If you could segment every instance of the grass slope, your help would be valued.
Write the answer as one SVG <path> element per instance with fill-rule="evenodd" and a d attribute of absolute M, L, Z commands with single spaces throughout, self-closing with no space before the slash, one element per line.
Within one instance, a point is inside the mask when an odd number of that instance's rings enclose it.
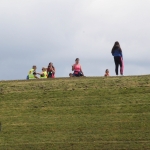
<path fill-rule="evenodd" d="M 0 139 L 0 150 L 29 150 L 27 149 L 36 150 L 78 150 L 82 149 L 83 150 L 128 150 L 146 150 L 150 149 L 150 76 L 139 76 L 135 77 L 130 77 L 92 78 L 81 78 L 45 80 L 21 81 L 5 81 L 0 82 L 0 120 L 1 124 Z"/>

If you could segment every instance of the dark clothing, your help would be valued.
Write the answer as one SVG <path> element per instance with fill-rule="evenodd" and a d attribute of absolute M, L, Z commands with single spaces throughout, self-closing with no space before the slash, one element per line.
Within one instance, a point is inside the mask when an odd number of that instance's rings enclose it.
<path fill-rule="evenodd" d="M 116 49 L 112 51 L 112 55 L 115 57 L 118 56 L 123 57 L 122 51 L 118 48 L 116 48 Z"/>
<path fill-rule="evenodd" d="M 123 57 L 122 50 L 119 45 L 115 45 L 112 49 L 112 54 L 114 57 L 117 56 Z"/>
<path fill-rule="evenodd" d="M 123 66 L 122 57 L 118 56 L 116 56 L 114 57 L 115 65 L 115 71 L 117 76 L 118 74 L 119 64 L 120 66 L 120 74 L 123 75 Z"/>
<path fill-rule="evenodd" d="M 55 77 L 55 73 L 53 73 L 53 70 L 56 71 L 55 70 L 54 66 L 52 71 L 52 69 L 51 68 L 47 68 L 48 79 L 49 78 L 54 78 Z"/>
<path fill-rule="evenodd" d="M 52 72 L 48 72 L 48 78 L 51 78 L 53 74 Z"/>
<path fill-rule="evenodd" d="M 80 77 L 84 75 L 80 72 L 76 71 L 74 71 L 73 76 L 78 77 Z"/>
<path fill-rule="evenodd" d="M 29 80 L 29 75 L 27 75 L 26 79 Z"/>

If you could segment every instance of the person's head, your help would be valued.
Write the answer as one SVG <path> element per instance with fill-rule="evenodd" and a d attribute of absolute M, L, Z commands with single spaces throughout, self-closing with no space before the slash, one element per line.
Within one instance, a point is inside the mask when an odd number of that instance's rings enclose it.
<path fill-rule="evenodd" d="M 35 70 L 37 69 L 37 68 L 34 64 L 32 68 Z"/>
<path fill-rule="evenodd" d="M 69 73 L 69 77 L 72 77 L 73 76 L 72 73 Z"/>
<path fill-rule="evenodd" d="M 79 58 L 76 58 L 75 61 L 76 64 L 79 64 Z"/>
<path fill-rule="evenodd" d="M 107 73 L 108 75 L 109 71 L 107 68 L 105 72 L 106 73 Z"/>
<path fill-rule="evenodd" d="M 53 63 L 51 61 L 48 66 L 48 68 L 52 68 L 53 67 L 54 69 Z"/>
<path fill-rule="evenodd" d="M 117 40 L 114 44 L 113 48 L 112 49 L 112 53 L 115 49 L 119 49 L 122 53 L 122 50 L 119 42 Z"/>
<path fill-rule="evenodd" d="M 42 72 L 46 71 L 46 68 L 44 67 L 42 67 Z"/>
<path fill-rule="evenodd" d="M 115 46 L 120 46 L 119 42 L 117 40 L 114 45 Z"/>

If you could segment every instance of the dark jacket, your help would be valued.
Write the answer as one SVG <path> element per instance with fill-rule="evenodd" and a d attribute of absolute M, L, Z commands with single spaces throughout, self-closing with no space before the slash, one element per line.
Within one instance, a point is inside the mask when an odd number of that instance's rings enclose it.
<path fill-rule="evenodd" d="M 122 51 L 119 46 L 115 46 L 112 50 L 112 54 L 114 57 L 119 56 L 119 57 L 123 57 Z"/>

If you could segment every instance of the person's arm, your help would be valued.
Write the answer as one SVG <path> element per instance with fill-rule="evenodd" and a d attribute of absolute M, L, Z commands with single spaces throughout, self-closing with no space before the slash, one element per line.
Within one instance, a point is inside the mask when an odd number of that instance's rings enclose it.
<path fill-rule="evenodd" d="M 55 73 L 55 68 L 52 68 L 52 72 Z"/>
<path fill-rule="evenodd" d="M 82 66 L 80 70 L 84 77 L 84 74 L 82 70 Z"/>
<path fill-rule="evenodd" d="M 123 53 L 121 49 L 120 52 L 122 58 L 123 60 Z"/>
<path fill-rule="evenodd" d="M 111 53 L 114 57 L 114 54 L 115 50 L 113 50 L 112 49 Z"/>
<path fill-rule="evenodd" d="M 113 49 L 112 47 L 111 53 L 113 56 Z"/>
<path fill-rule="evenodd" d="M 51 71 L 54 75 L 55 71 L 55 68 L 52 67 L 48 69 L 51 70 L 50 73 Z M 50 72 L 48 71 L 46 71 L 48 72 Z"/>
<path fill-rule="evenodd" d="M 121 51 L 122 58 L 123 60 L 123 53 Z"/>
<path fill-rule="evenodd" d="M 72 71 L 74 71 L 74 64 L 72 67 Z"/>
<path fill-rule="evenodd" d="M 35 75 L 34 76 L 36 79 L 40 79 Z"/>
<path fill-rule="evenodd" d="M 39 75 L 44 75 L 43 71 L 42 73 L 35 73 Z"/>

